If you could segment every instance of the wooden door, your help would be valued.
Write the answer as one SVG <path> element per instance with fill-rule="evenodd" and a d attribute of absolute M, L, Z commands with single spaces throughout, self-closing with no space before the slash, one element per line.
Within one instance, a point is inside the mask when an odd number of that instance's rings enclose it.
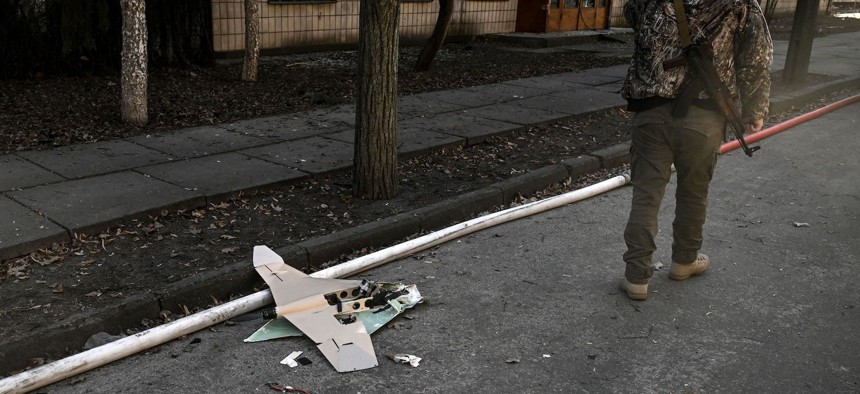
<path fill-rule="evenodd" d="M 548 13 L 547 0 L 518 0 L 515 30 L 517 32 L 523 32 L 542 33 L 547 32 L 547 20 Z"/>
<path fill-rule="evenodd" d="M 547 31 L 551 32 L 581 30 L 600 30 L 608 28 L 609 0 L 551 0 L 549 10 L 547 21 Z"/>

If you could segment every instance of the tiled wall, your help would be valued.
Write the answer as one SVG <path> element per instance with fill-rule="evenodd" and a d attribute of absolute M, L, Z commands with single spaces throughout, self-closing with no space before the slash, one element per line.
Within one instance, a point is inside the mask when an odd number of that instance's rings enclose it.
<path fill-rule="evenodd" d="M 611 1 L 610 7 L 610 11 L 609 20 L 610 27 L 627 27 L 626 20 L 623 14 L 623 8 L 626 1 L 620 0 Z"/>
<path fill-rule="evenodd" d="M 264 0 L 259 0 L 260 16 L 261 47 L 265 49 L 294 47 L 298 46 L 358 43 L 359 0 L 340 0 L 334 3 L 273 5 Z M 513 32 L 516 20 L 516 0 L 455 0 L 454 13 L 448 35 L 465 35 Z M 244 13 L 243 0 L 212 0 L 214 48 L 216 52 L 240 51 L 244 49 Z M 438 1 L 428 2 L 401 2 L 400 24 L 401 40 L 426 39 L 432 32 L 438 14 Z"/>

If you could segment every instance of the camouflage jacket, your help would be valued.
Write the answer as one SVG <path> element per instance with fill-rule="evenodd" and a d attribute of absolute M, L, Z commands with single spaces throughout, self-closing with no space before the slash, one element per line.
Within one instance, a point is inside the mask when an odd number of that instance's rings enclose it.
<path fill-rule="evenodd" d="M 770 66 L 773 54 L 771 38 L 761 9 L 756 0 L 684 0 L 692 43 L 710 43 L 714 53 L 713 63 L 721 79 L 743 107 L 743 116 L 755 119 L 762 119 L 767 115 L 770 89 Z M 666 70 L 662 66 L 663 61 L 680 56 L 682 47 L 672 0 L 628 0 L 623 11 L 628 23 L 635 33 L 635 52 L 621 94 L 628 100 L 645 99 L 654 97 L 674 98 L 679 96 L 688 73 L 686 65 Z"/>

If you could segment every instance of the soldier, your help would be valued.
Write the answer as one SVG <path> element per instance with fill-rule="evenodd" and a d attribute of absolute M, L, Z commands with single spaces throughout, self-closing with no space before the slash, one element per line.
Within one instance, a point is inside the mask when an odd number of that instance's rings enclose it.
<path fill-rule="evenodd" d="M 682 280 L 708 271 L 710 259 L 699 252 L 702 244 L 702 228 L 705 221 L 708 191 L 726 127 L 726 119 L 686 66 L 669 68 L 662 63 L 681 56 L 683 48 L 691 43 L 711 48 L 712 61 L 719 78 L 742 106 L 742 120 L 747 134 L 759 131 L 767 114 L 770 85 L 769 67 L 772 60 L 772 43 L 761 8 L 755 0 L 678 0 L 676 5 L 670 0 L 629 0 L 624 9 L 626 20 L 635 32 L 635 52 L 622 91 L 630 111 L 634 112 L 630 162 L 633 190 L 631 210 L 624 234 L 627 251 L 622 255 L 627 268 L 619 287 L 632 300 L 646 300 L 648 293 L 648 283 L 653 274 L 652 260 L 658 226 L 658 213 L 673 163 L 677 171 L 677 184 L 670 279 Z M 684 12 L 675 12 L 682 5 Z"/>

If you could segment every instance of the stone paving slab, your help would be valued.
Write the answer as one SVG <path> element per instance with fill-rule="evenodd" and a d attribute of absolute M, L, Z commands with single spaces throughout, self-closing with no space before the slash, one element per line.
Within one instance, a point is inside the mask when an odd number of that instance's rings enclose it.
<path fill-rule="evenodd" d="M 199 192 L 208 197 L 215 197 L 226 196 L 236 192 L 281 184 L 309 176 L 306 173 L 287 167 L 237 153 L 224 153 L 200 158 L 146 167 L 137 170 L 138 171 L 160 180 L 191 190 Z"/>
<path fill-rule="evenodd" d="M 527 78 L 503 82 L 503 84 L 547 90 L 553 92 L 563 91 L 567 90 L 588 88 L 588 86 L 582 84 L 570 82 L 559 81 L 553 78 L 547 77 L 533 77 L 531 78 Z"/>
<path fill-rule="evenodd" d="M 574 83 L 591 86 L 598 86 L 623 80 L 623 76 L 611 76 L 581 72 L 573 72 L 569 73 L 559 74 L 552 77 L 562 81 Z"/>
<path fill-rule="evenodd" d="M 412 128 L 404 128 L 399 131 L 398 140 L 398 154 L 410 157 L 435 151 L 440 149 L 465 146 L 467 142 L 467 138 L 432 131 Z"/>
<path fill-rule="evenodd" d="M 602 85 L 596 86 L 594 89 L 604 92 L 620 95 L 620 92 L 623 86 L 623 82 L 620 81 L 616 83 L 610 83 Z"/>
<path fill-rule="evenodd" d="M 616 77 L 621 79 L 625 78 L 629 69 L 628 63 L 619 65 L 608 67 L 592 69 L 587 72 L 597 75 Z"/>
<path fill-rule="evenodd" d="M 842 60 L 824 64 L 822 63 L 810 65 L 809 71 L 810 73 L 831 75 L 852 76 L 856 76 L 859 68 L 860 70 L 860 62 L 856 61 L 848 61 L 848 59 L 840 59 Z"/>
<path fill-rule="evenodd" d="M 554 91 L 553 90 L 530 87 L 500 83 L 477 86 L 466 88 L 464 90 L 477 93 L 495 98 L 497 102 L 504 102 L 548 94 Z"/>
<path fill-rule="evenodd" d="M 433 99 L 425 94 L 417 94 L 415 95 L 403 96 L 398 99 L 398 120 L 420 117 L 430 116 L 442 113 L 465 109 L 467 106 L 449 103 Z"/>
<path fill-rule="evenodd" d="M 353 144 L 341 141 L 319 137 L 312 137 L 306 139 L 281 143 L 262 147 L 246 149 L 238 152 L 239 153 L 286 166 L 317 175 L 345 169 L 351 167 L 353 163 Z"/>
<path fill-rule="evenodd" d="M 399 155 L 412 156 L 435 150 L 449 147 L 462 146 L 466 145 L 466 139 L 464 138 L 422 129 L 398 127 L 397 145 Z M 343 132 L 327 135 L 325 137 L 352 144 L 355 139 L 355 130 L 348 130 Z"/>
<path fill-rule="evenodd" d="M 544 124 L 570 118 L 571 114 L 555 111 L 551 111 L 543 109 L 531 108 L 516 105 L 516 102 L 480 107 L 466 110 L 462 112 L 465 115 L 523 125 L 535 125 Z"/>
<path fill-rule="evenodd" d="M 49 246 L 53 243 L 65 242 L 71 240 L 66 230 L 38 214 L 32 210 L 0 194 L 0 244 L 0 260 L 27 254 L 35 250 Z"/>
<path fill-rule="evenodd" d="M 470 146 L 484 141 L 491 136 L 496 135 L 505 134 L 524 129 L 522 125 L 481 118 L 465 115 L 461 113 L 447 113 L 428 118 L 417 118 L 405 120 L 400 125 L 402 131 L 408 132 L 414 129 L 438 132 L 464 138 Z"/>
<path fill-rule="evenodd" d="M 481 92 L 476 92 L 464 90 L 446 90 L 444 91 L 440 91 L 428 93 L 423 93 L 421 97 L 425 98 L 453 104 L 460 105 L 466 107 L 471 107 L 487 105 L 496 103 L 500 101 L 507 101 L 507 98 L 501 98 L 498 96 L 484 94 Z"/>
<path fill-rule="evenodd" d="M 241 134 L 265 139 L 274 142 L 280 142 L 301 139 L 333 132 L 337 132 L 347 128 L 347 126 L 336 122 L 321 122 L 318 120 L 305 117 L 298 114 L 290 114 L 270 117 L 245 120 L 221 125 L 223 127 L 227 129 Z"/>
<path fill-rule="evenodd" d="M 310 119 L 316 122 L 316 126 L 323 129 L 327 129 L 333 127 L 337 127 L 338 125 L 354 127 L 356 123 L 356 109 L 355 105 L 349 104 L 348 105 L 344 105 L 307 112 L 302 114 L 302 117 Z"/>
<path fill-rule="evenodd" d="M 103 231 L 110 226 L 166 209 L 170 210 L 200 207 L 205 205 L 205 198 L 199 194 L 146 176 L 136 172 L 126 171 L 106 175 L 36 187 L 7 193 L 11 197 L 32 209 L 36 210 L 67 229 L 79 233 L 87 233 Z"/>
<path fill-rule="evenodd" d="M 5 155 L 0 157 L 0 191 L 6 191 L 62 181 L 64 178 L 35 164 L 14 155 Z"/>
<path fill-rule="evenodd" d="M 816 55 L 830 59 L 834 62 L 839 62 L 847 60 L 856 60 L 860 59 L 860 51 L 850 52 L 845 51 L 841 48 L 837 48 L 832 46 L 824 46 L 816 50 Z"/>
<path fill-rule="evenodd" d="M 22 152 L 17 154 L 28 160 L 69 179 L 86 177 L 120 171 L 142 166 L 166 162 L 172 158 L 168 155 L 125 140 L 115 140 L 64 147 L 51 150 Z"/>
<path fill-rule="evenodd" d="M 593 90 L 571 90 L 571 91 L 552 93 L 554 94 L 545 97 L 559 97 L 574 100 L 575 105 L 565 110 L 577 115 L 618 106 L 626 106 L 627 102 L 619 94 L 615 93 L 604 92 Z"/>
<path fill-rule="evenodd" d="M 775 71 L 782 70 L 784 67 L 786 60 L 786 56 L 784 55 L 774 55 L 772 64 L 771 65 L 770 69 L 772 72 Z"/>
<path fill-rule="evenodd" d="M 186 129 L 173 132 L 159 134 L 136 136 L 127 140 L 167 154 L 175 158 L 185 159 L 227 152 L 265 144 L 271 142 L 265 139 L 239 134 L 216 126 L 206 126 Z"/>
<path fill-rule="evenodd" d="M 563 92 L 557 92 L 547 96 L 536 97 L 510 102 L 508 105 L 552 111 L 560 112 L 572 115 L 580 115 L 595 111 L 617 106 L 621 106 L 626 105 L 626 101 L 621 98 L 618 94 L 601 92 L 593 89 L 576 89 Z"/>

